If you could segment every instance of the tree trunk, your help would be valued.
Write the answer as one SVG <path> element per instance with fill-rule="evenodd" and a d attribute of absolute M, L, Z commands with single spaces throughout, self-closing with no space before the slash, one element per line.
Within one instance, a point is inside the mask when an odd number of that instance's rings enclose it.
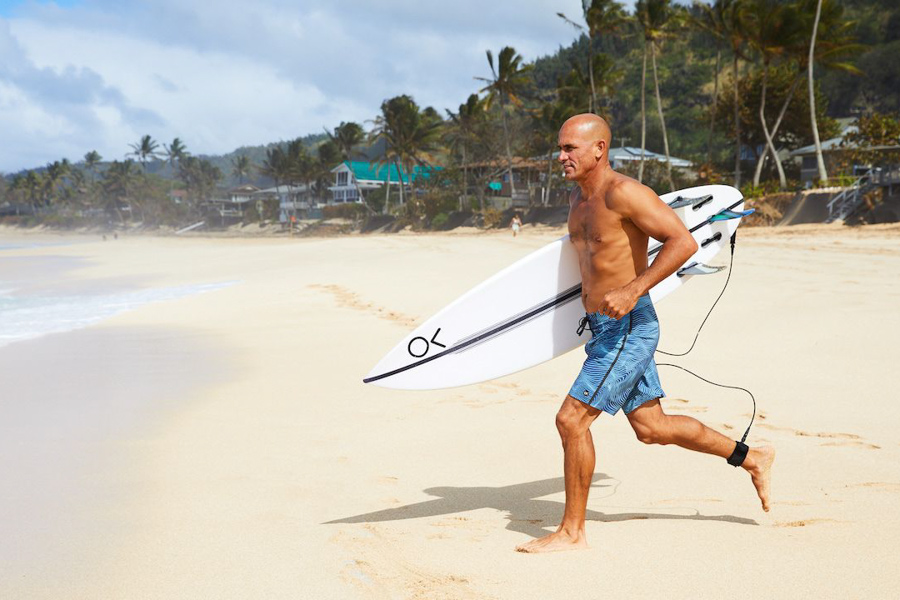
<path fill-rule="evenodd" d="M 778 117 L 772 128 L 771 134 L 772 140 L 776 136 L 781 123 L 794 94 L 801 80 L 798 77 L 793 83 L 779 113 Z M 757 161 L 756 170 L 754 176 L 754 181 L 758 181 L 762 168 L 766 154 L 765 152 Z M 774 159 L 779 166 L 779 171 L 783 173 L 783 166 L 776 152 Z"/>
<path fill-rule="evenodd" d="M 814 54 L 817 31 L 821 13 L 822 4 L 822 0 L 818 0 L 816 13 L 810 46 L 808 62 L 808 77 L 809 99 L 811 122 L 813 136 L 816 153 L 817 166 L 820 184 L 826 184 L 828 177 L 824 162 L 817 124 L 814 90 Z"/>
<path fill-rule="evenodd" d="M 675 187 L 672 177 L 671 165 L 667 135 L 660 95 L 657 71 L 657 66 L 655 56 L 655 44 L 651 41 L 651 55 L 658 113 L 662 130 L 667 170 L 667 176 L 670 187 L 670 191 L 674 191 Z"/>
<path fill-rule="evenodd" d="M 717 107 L 717 103 L 719 83 L 719 76 L 721 52 L 720 46 L 717 42 L 717 47 L 716 62 L 714 78 L 714 91 L 711 110 L 710 123 L 708 138 L 707 165 L 712 165 L 712 154 L 714 127 Z"/>
<path fill-rule="evenodd" d="M 741 158 L 740 111 L 739 77 L 738 68 L 738 56 L 737 51 L 735 48 L 733 59 L 733 87 L 735 96 L 734 101 L 735 135 L 736 140 L 735 153 L 734 187 L 739 189 L 741 182 L 741 166 L 740 162 Z"/>
<path fill-rule="evenodd" d="M 544 204 L 545 207 L 549 205 L 551 200 L 552 178 L 553 156 L 553 148 L 552 145 L 548 153 L 548 166 L 546 188 L 546 198 Z"/>
<path fill-rule="evenodd" d="M 399 193 L 398 200 L 401 207 L 404 205 L 404 185 L 402 169 L 402 163 L 397 163 L 398 177 L 398 187 Z"/>
<path fill-rule="evenodd" d="M 385 182 L 386 189 L 385 194 L 385 200 L 382 213 L 386 215 L 389 214 L 390 187 L 390 168 L 391 164 L 389 161 L 386 166 L 386 173 L 387 171 Z"/>
<path fill-rule="evenodd" d="M 786 178 L 781 163 L 777 159 L 777 150 L 774 145 L 773 136 L 770 132 L 765 117 L 765 109 L 767 89 L 767 80 L 769 68 L 768 60 L 764 62 L 761 97 L 759 112 L 759 116 L 760 120 L 766 140 L 766 148 L 759 158 L 757 170 L 754 176 L 753 183 L 754 187 L 758 186 L 761 173 L 760 165 L 764 162 L 767 153 L 771 153 L 775 161 L 779 177 L 780 190 L 786 189 Z"/>
<path fill-rule="evenodd" d="M 641 149 L 638 178 L 638 182 L 642 182 L 644 168 L 646 133 L 646 119 L 645 100 L 647 44 L 646 39 L 644 43 L 643 54 L 641 88 Z"/>
<path fill-rule="evenodd" d="M 591 97 L 589 109 L 590 113 L 597 113 L 597 101 L 593 69 L 593 48 L 592 37 L 588 33 L 588 42 L 589 48 L 588 61 L 589 79 L 591 91 Z"/>
<path fill-rule="evenodd" d="M 463 190 L 463 204 L 460 208 L 461 211 L 468 208 L 468 170 L 467 157 L 466 146 L 464 143 L 462 148 L 463 152 L 463 169 L 464 173 Z"/>
<path fill-rule="evenodd" d="M 505 108 L 505 102 L 501 101 L 501 113 L 505 142 L 508 164 L 508 174 L 510 186 L 511 202 L 515 194 L 515 186 L 513 174 L 512 159 L 509 134 Z"/>

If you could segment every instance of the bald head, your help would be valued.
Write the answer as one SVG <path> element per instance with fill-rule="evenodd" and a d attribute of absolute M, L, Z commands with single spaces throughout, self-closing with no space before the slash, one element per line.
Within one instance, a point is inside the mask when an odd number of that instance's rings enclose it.
<path fill-rule="evenodd" d="M 608 169 L 608 150 L 611 143 L 611 131 L 607 122 L 601 117 L 595 114 L 583 113 L 572 117 L 565 121 L 559 132 L 559 145 L 560 151 L 559 160 L 563 167 L 566 179 L 579 181 L 586 177 L 598 166 L 604 166 Z"/>
<path fill-rule="evenodd" d="M 606 120 L 596 114 L 588 113 L 583 113 L 572 117 L 566 120 L 562 126 L 561 131 L 568 128 L 572 133 L 576 133 L 585 141 L 592 144 L 602 140 L 606 142 L 606 149 L 611 143 L 611 130 Z"/>

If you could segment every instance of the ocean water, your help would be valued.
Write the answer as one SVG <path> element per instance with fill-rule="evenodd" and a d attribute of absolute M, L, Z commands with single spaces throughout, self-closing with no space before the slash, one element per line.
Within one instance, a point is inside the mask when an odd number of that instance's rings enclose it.
<path fill-rule="evenodd" d="M 174 300 L 196 294 L 219 290 L 237 283 L 233 281 L 164 287 L 123 291 L 108 291 L 97 293 L 62 294 L 44 290 L 21 293 L 8 282 L 0 281 L 0 347 L 21 341 L 87 327 L 124 312 L 136 309 L 146 304 Z"/>

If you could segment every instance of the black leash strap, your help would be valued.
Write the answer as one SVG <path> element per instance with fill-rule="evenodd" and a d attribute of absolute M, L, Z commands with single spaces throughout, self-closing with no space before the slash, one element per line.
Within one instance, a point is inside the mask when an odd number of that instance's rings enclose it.
<path fill-rule="evenodd" d="M 743 391 L 749 395 L 753 404 L 753 411 L 750 421 L 740 441 L 736 441 L 735 450 L 727 460 L 728 464 L 736 467 L 741 465 L 746 457 L 749 447 L 744 443 L 755 420 L 756 408 L 755 396 L 748 390 L 738 386 L 731 386 L 717 383 L 709 380 L 681 366 L 668 363 L 657 363 L 657 366 L 665 366 L 680 369 L 714 386 Z M 681 357 L 690 353 L 694 348 L 701 332 L 713 310 L 724 294 L 728 286 L 732 272 L 736 241 L 736 230 L 730 238 L 730 259 L 728 273 L 725 283 L 722 289 L 706 315 L 697 331 L 692 344 L 686 351 L 679 353 L 673 353 L 657 350 L 661 354 L 673 357 Z"/>

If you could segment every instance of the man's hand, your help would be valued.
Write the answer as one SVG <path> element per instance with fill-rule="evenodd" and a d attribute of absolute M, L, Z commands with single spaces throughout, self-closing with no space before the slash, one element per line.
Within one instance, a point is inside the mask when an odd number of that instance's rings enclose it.
<path fill-rule="evenodd" d="M 631 286 L 624 286 L 609 291 L 603 296 L 598 307 L 598 311 L 611 317 L 617 320 L 629 313 L 635 306 L 640 296 L 632 290 Z"/>

